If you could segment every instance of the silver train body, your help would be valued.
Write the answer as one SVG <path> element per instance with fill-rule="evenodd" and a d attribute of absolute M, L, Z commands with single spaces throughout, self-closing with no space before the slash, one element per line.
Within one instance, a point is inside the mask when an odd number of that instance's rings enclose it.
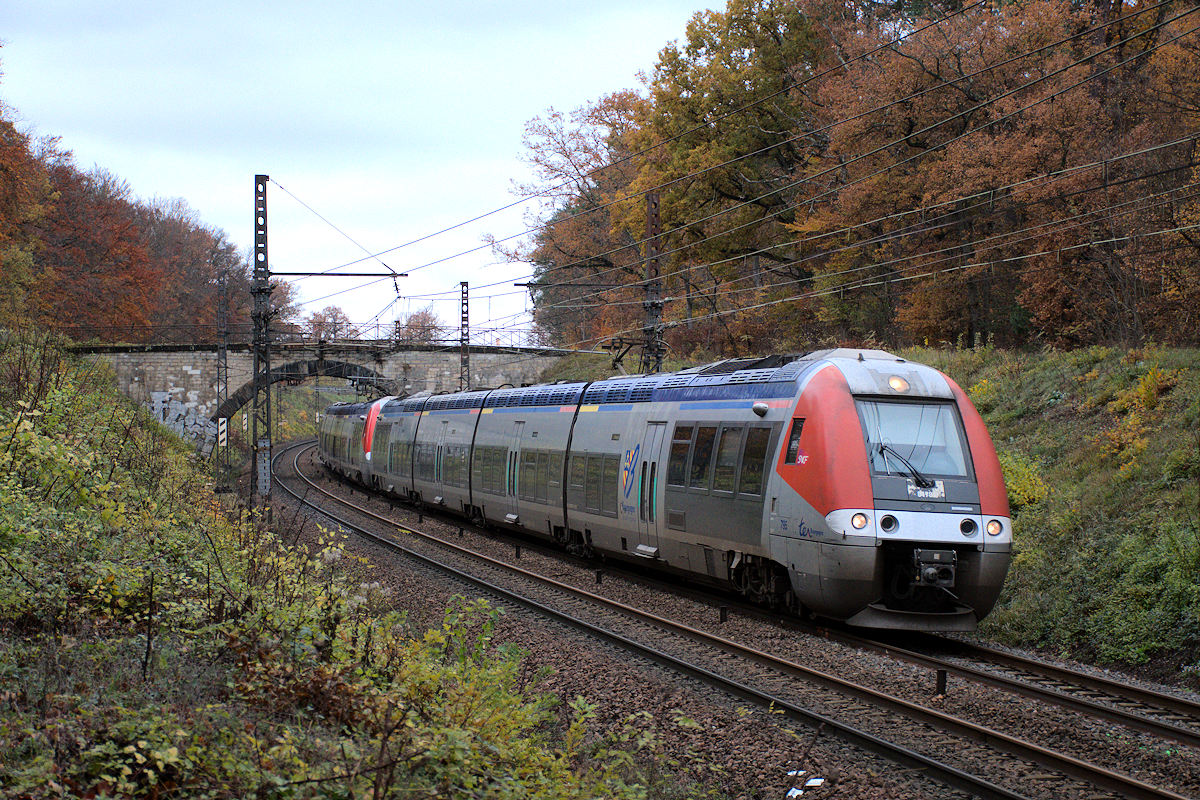
<path fill-rule="evenodd" d="M 1012 552 L 1010 515 L 998 459 L 981 419 L 961 389 L 939 371 L 880 351 L 839 349 L 799 356 L 721 362 L 676 373 L 407 398 L 330 406 L 320 422 L 319 457 L 333 471 L 389 495 L 553 540 L 578 554 L 640 561 L 703 583 L 732 587 L 753 600 L 871 628 L 971 631 L 997 600 Z"/>

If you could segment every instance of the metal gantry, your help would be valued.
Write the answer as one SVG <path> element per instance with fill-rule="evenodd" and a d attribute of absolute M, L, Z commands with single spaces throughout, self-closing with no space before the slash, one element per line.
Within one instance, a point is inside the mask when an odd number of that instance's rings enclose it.
<path fill-rule="evenodd" d="M 256 502 L 261 502 L 266 519 L 270 521 L 271 509 L 270 505 L 271 409 L 270 299 L 271 292 L 267 242 L 267 201 L 266 190 L 269 177 L 265 175 L 255 175 L 255 208 L 252 293 L 253 299 L 252 319 L 253 323 L 253 384 L 255 388 L 250 433 L 253 446 L 253 462 L 249 503 L 252 509 Z"/>
<path fill-rule="evenodd" d="M 467 391 L 470 387 L 469 334 L 469 313 L 468 282 L 460 281 L 461 293 L 460 347 L 460 370 L 459 391 Z"/>
<path fill-rule="evenodd" d="M 662 282 L 660 277 L 661 245 L 662 230 L 659 209 L 659 195 L 657 191 L 650 191 L 646 193 L 647 219 L 645 246 L 645 298 L 643 302 L 645 313 L 643 328 L 643 345 L 639 372 L 646 374 L 661 371 L 665 347 L 662 322 L 663 310 Z"/>

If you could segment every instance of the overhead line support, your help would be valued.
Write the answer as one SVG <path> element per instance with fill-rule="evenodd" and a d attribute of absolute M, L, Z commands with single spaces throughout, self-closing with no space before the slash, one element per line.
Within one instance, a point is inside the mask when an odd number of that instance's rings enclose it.
<path fill-rule="evenodd" d="M 663 306 L 661 273 L 661 221 L 659 209 L 659 192 L 651 190 L 646 193 L 646 205 L 647 221 L 645 247 L 645 298 L 643 302 L 645 313 L 643 329 L 643 345 L 640 372 L 647 374 L 661 371 L 664 351 L 662 316 Z"/>
<path fill-rule="evenodd" d="M 469 332 L 469 305 L 468 282 L 460 281 L 461 296 L 460 341 L 460 370 L 459 391 L 467 391 L 470 387 Z"/>
<path fill-rule="evenodd" d="M 253 385 L 255 389 L 250 430 L 253 453 L 249 507 L 261 502 L 267 522 L 271 520 L 271 488 L 270 471 L 271 449 L 271 429 L 270 302 L 271 291 L 267 239 L 267 199 L 266 192 L 269 175 L 255 175 L 255 206 L 252 295 L 253 299 L 252 321 Z"/>

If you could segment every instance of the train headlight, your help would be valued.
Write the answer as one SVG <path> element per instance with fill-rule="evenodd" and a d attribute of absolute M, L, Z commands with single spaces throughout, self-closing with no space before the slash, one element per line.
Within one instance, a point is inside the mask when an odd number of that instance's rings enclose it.
<path fill-rule="evenodd" d="M 967 518 L 960 523 L 960 531 L 965 536 L 973 536 L 977 530 L 977 525 L 974 520 Z"/>
<path fill-rule="evenodd" d="M 1003 532 L 1004 528 L 1003 523 L 997 519 L 992 519 L 987 523 L 986 528 L 987 533 L 992 536 L 998 536 Z"/>
<path fill-rule="evenodd" d="M 888 381 L 889 386 L 895 391 L 903 393 L 908 391 L 910 387 L 906 379 L 899 376 L 891 376 Z"/>
<path fill-rule="evenodd" d="M 851 523 L 854 528 L 858 530 L 861 530 L 867 526 L 869 522 L 869 517 L 865 514 L 860 512 L 854 514 L 851 519 Z"/>

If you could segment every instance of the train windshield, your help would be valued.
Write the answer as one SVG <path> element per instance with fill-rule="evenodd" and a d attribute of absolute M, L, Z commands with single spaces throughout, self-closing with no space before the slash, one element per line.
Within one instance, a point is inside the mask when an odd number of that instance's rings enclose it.
<path fill-rule="evenodd" d="M 969 463 L 955 405 L 948 403 L 920 403 L 859 399 L 856 403 L 862 424 L 872 470 L 879 474 L 896 474 L 921 479 L 925 476 L 970 478 Z"/>

